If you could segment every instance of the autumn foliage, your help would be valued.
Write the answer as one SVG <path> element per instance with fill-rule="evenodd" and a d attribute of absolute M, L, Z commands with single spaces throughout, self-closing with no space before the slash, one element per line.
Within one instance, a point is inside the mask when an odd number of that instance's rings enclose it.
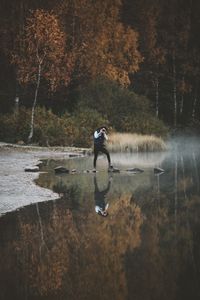
<path fill-rule="evenodd" d="M 66 85 L 70 80 L 70 74 L 72 67 L 72 56 L 70 53 L 66 53 L 65 48 L 65 33 L 61 30 L 58 19 L 53 13 L 50 13 L 43 10 L 30 11 L 30 14 L 26 21 L 25 31 L 23 36 L 18 36 L 17 41 L 17 45 L 15 53 L 13 55 L 12 62 L 16 64 L 17 70 L 17 77 L 20 83 L 25 84 L 32 84 L 37 81 L 39 65 L 41 68 L 41 75 L 49 84 L 50 89 L 55 90 L 61 83 Z"/>
<path fill-rule="evenodd" d="M 76 88 L 83 87 L 89 82 L 96 81 L 99 77 L 110 80 L 129 90 L 133 90 L 136 94 L 149 98 L 154 116 L 166 122 L 169 126 L 192 125 L 199 127 L 199 119 L 200 109 L 199 94 L 200 62 L 198 37 L 199 31 L 199 16 L 200 6 L 198 1 L 187 1 L 171 0 L 167 1 L 161 0 L 124 0 L 95 0 L 91 0 L 27 1 L 2 1 L 2 11 L 0 21 L 0 36 L 2 43 L 0 51 L 0 58 L 2 62 L 2 72 L 0 83 L 0 91 L 1 111 L 7 112 L 12 110 L 14 97 L 19 97 L 21 104 L 30 107 L 36 97 L 37 103 L 53 109 L 57 114 L 62 114 L 66 111 L 75 112 L 78 102 L 76 95 Z M 152 114 L 148 111 L 143 118 L 152 120 Z M 133 128 L 131 120 L 127 120 L 128 127 Z M 34 98 L 34 89 L 39 91 Z M 116 120 L 122 116 L 115 115 Z M 160 125 L 155 123 L 158 129 Z"/>

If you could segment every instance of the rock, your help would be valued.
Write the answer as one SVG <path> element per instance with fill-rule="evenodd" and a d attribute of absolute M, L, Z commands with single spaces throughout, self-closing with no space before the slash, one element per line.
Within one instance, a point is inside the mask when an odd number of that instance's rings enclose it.
<path fill-rule="evenodd" d="M 109 167 L 108 172 L 115 173 L 120 173 L 120 170 L 117 168 L 111 167 L 113 168 L 110 168 Z"/>
<path fill-rule="evenodd" d="M 156 175 L 161 174 L 165 172 L 162 168 L 157 168 L 159 167 L 155 168 L 154 169 L 154 174 Z"/>
<path fill-rule="evenodd" d="M 67 168 L 66 168 L 62 166 L 57 166 L 59 167 L 54 168 L 55 173 L 58 174 L 67 173 L 68 175 L 69 171 Z"/>
<path fill-rule="evenodd" d="M 39 162 L 35 165 L 39 167 L 44 164 L 43 163 L 42 161 L 41 161 L 37 161 Z"/>
<path fill-rule="evenodd" d="M 69 157 L 72 158 L 76 157 L 80 157 L 80 154 L 69 154 Z"/>
<path fill-rule="evenodd" d="M 115 168 L 111 171 L 114 173 L 120 173 L 120 170 L 116 168 Z"/>
<path fill-rule="evenodd" d="M 37 166 L 29 166 L 31 167 L 27 167 L 25 168 L 25 172 L 38 172 L 39 171 L 39 167 Z"/>
<path fill-rule="evenodd" d="M 83 170 L 83 173 L 97 173 L 100 172 L 94 169 L 88 170 L 90 169 L 85 169 L 87 170 Z"/>
<path fill-rule="evenodd" d="M 72 174 L 77 173 L 77 170 L 76 169 L 72 169 L 71 172 Z"/>
<path fill-rule="evenodd" d="M 144 170 L 143 169 L 135 168 L 131 168 L 126 170 L 128 172 L 135 173 L 135 174 L 144 172 Z"/>

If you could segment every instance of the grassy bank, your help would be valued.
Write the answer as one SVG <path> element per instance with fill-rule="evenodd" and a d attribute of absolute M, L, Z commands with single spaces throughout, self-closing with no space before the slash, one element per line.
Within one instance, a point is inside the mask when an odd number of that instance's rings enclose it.
<path fill-rule="evenodd" d="M 163 139 L 160 138 L 153 135 L 145 135 L 126 133 L 114 133 L 110 135 L 110 137 L 108 145 L 110 152 L 143 152 L 147 151 L 149 152 L 160 151 L 164 151 L 168 148 L 167 147 Z"/>

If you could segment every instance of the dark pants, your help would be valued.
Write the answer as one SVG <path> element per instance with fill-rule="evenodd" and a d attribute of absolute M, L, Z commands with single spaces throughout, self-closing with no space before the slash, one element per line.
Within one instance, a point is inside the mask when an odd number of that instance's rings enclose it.
<path fill-rule="evenodd" d="M 94 143 L 94 158 L 93 165 L 95 169 L 96 167 L 96 163 L 99 152 L 106 154 L 109 166 L 110 166 L 111 162 L 110 155 L 108 151 L 104 145 L 95 145 Z"/>

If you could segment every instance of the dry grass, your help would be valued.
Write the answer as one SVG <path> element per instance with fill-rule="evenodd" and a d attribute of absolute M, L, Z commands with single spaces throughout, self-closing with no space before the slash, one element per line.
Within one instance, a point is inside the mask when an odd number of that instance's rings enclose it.
<path fill-rule="evenodd" d="M 167 147 L 165 143 L 162 139 L 152 135 L 143 135 L 127 133 L 115 133 L 111 134 L 109 139 L 108 148 L 111 152 L 148 152 L 163 151 L 167 149 Z"/>

